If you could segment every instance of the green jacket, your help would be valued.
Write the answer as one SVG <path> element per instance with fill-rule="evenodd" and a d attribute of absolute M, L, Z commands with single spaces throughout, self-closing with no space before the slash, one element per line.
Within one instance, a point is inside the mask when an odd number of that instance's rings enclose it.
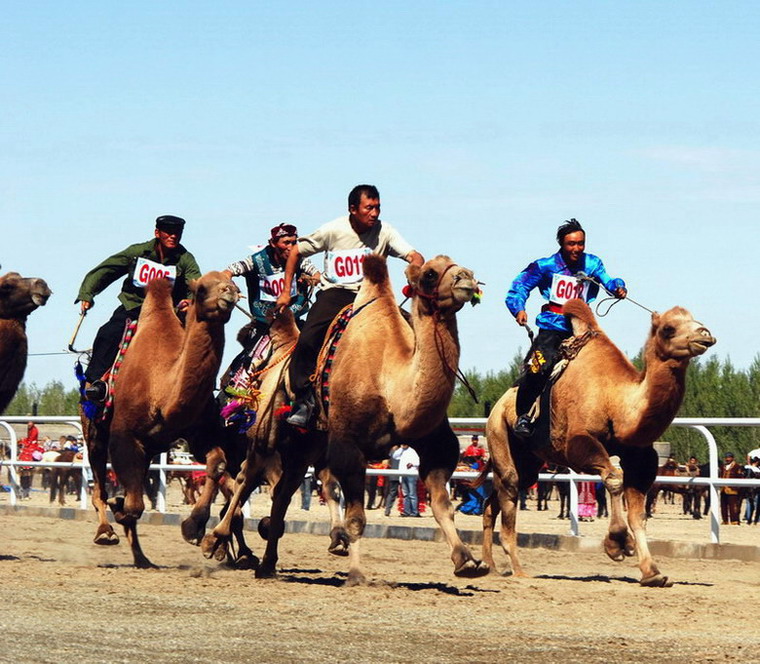
<path fill-rule="evenodd" d="M 142 257 L 167 266 L 176 265 L 177 275 L 172 294 L 175 305 L 181 300 L 190 297 L 188 281 L 199 278 L 201 273 L 194 256 L 181 245 L 162 261 L 156 249 L 157 240 L 153 239 L 147 242 L 134 244 L 108 258 L 85 275 L 75 302 L 84 301 L 93 302 L 93 298 L 122 276 L 127 275 L 118 298 L 124 307 L 129 310 L 142 306 L 145 296 L 144 287 L 138 286 L 133 282 L 134 272 L 138 258 Z"/>

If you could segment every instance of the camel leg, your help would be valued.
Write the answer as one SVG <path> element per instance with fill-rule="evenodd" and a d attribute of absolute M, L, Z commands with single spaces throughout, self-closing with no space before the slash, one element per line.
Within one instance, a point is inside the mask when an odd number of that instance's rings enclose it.
<path fill-rule="evenodd" d="M 668 577 L 662 574 L 653 559 L 648 547 L 646 532 L 646 524 L 645 499 L 647 491 L 651 486 L 656 476 L 658 463 L 656 450 L 651 448 L 634 449 L 621 457 L 621 463 L 625 471 L 626 484 L 625 489 L 625 497 L 627 504 L 629 525 L 635 539 L 635 546 L 642 577 L 639 583 L 644 586 L 661 587 L 669 587 L 674 584 Z"/>
<path fill-rule="evenodd" d="M 461 540 L 454 523 L 454 510 L 447 487 L 447 483 L 451 477 L 459 456 L 459 442 L 445 419 L 432 433 L 415 443 L 420 457 L 420 475 L 429 492 L 431 508 L 434 516 L 449 546 L 456 576 L 472 578 L 483 576 L 490 572 L 490 567 L 473 556 L 470 550 Z"/>
<path fill-rule="evenodd" d="M 206 468 L 207 476 L 201 493 L 190 514 L 181 524 L 181 530 L 183 537 L 188 543 L 199 546 L 203 540 L 206 524 L 210 516 L 210 509 L 218 489 L 218 481 L 226 471 L 226 457 L 221 447 L 214 447 L 206 454 Z"/>
<path fill-rule="evenodd" d="M 108 495 L 106 487 L 107 463 L 108 450 L 107 445 L 107 432 L 104 427 L 99 429 L 87 416 L 81 415 L 82 427 L 88 450 L 89 462 L 93 473 L 94 485 L 92 495 L 92 504 L 97 513 L 98 525 L 94 539 L 94 543 L 100 545 L 115 545 L 119 543 L 119 538 L 109 521 L 107 515 L 108 501 Z"/>
<path fill-rule="evenodd" d="M 567 447 L 567 457 L 569 465 L 577 471 L 593 474 L 599 474 L 610 496 L 610 518 L 608 532 L 604 541 L 605 552 L 612 559 L 618 561 L 633 554 L 635 546 L 634 541 L 625 520 L 622 500 L 625 478 L 624 472 L 612 465 L 609 454 L 599 441 L 587 434 L 576 434 L 568 438 Z M 628 453 L 621 453 L 621 466 L 624 454 Z"/>
<path fill-rule="evenodd" d="M 495 521 L 500 512 L 500 508 L 498 498 L 496 491 L 492 491 L 485 501 L 482 521 L 483 525 L 482 558 L 483 562 L 489 566 L 491 570 L 496 570 L 496 565 L 493 556 L 493 536 L 495 528 Z"/>
<path fill-rule="evenodd" d="M 340 502 L 340 486 L 337 480 L 332 474 L 328 468 L 325 467 L 320 469 L 316 469 L 316 473 L 322 483 L 322 491 L 329 511 L 331 524 L 330 541 L 328 548 L 328 552 L 337 556 L 348 556 L 350 543 L 346 533 Z"/>
<path fill-rule="evenodd" d="M 143 497 L 144 483 L 152 457 L 146 455 L 142 444 L 135 438 L 112 428 L 109 446 L 113 468 L 124 489 L 125 496 L 112 499 L 109 503 L 115 519 L 123 527 L 132 552 L 135 568 L 152 568 L 156 567 L 144 554 L 141 548 L 137 532 L 137 522 L 145 509 Z"/>
<path fill-rule="evenodd" d="M 307 460 L 302 458 L 296 458 L 283 464 L 283 475 L 272 490 L 272 505 L 269 519 L 264 526 L 266 530 L 267 542 L 264 555 L 255 573 L 256 578 L 270 578 L 276 576 L 276 566 L 278 559 L 278 548 L 279 540 L 284 533 L 285 517 L 292 498 L 302 481 L 309 464 Z"/>

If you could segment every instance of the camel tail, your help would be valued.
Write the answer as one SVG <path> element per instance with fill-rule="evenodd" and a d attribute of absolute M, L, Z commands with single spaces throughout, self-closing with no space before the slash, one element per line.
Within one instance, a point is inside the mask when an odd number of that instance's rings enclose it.
<path fill-rule="evenodd" d="M 486 463 L 484 467 L 481 471 L 478 477 L 472 480 L 466 481 L 464 483 L 467 487 L 472 489 L 476 489 L 482 486 L 486 480 L 487 476 L 492 470 L 492 463 L 490 458 Z"/>
<path fill-rule="evenodd" d="M 564 304 L 563 309 L 564 315 L 569 318 L 575 335 L 579 335 L 589 331 L 599 331 L 601 330 L 592 311 L 586 302 L 580 299 L 572 299 Z"/>

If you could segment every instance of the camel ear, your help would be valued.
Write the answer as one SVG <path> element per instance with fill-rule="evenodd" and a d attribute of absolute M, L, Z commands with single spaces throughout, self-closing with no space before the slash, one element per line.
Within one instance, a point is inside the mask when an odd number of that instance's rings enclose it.
<path fill-rule="evenodd" d="M 421 267 L 413 264 L 409 264 L 405 271 L 408 284 L 415 285 L 419 282 Z"/>
<path fill-rule="evenodd" d="M 651 333 L 654 334 L 660 323 L 660 314 L 657 312 L 652 312 L 651 321 L 652 324 Z"/>

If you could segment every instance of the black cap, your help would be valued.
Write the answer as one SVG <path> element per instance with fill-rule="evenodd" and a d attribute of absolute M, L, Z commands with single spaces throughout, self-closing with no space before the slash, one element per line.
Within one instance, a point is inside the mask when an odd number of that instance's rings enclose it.
<path fill-rule="evenodd" d="M 181 232 L 183 229 L 185 224 L 185 220 L 179 217 L 171 215 L 165 215 L 157 217 L 156 221 L 156 228 L 160 230 L 169 231 L 176 231 Z"/>

